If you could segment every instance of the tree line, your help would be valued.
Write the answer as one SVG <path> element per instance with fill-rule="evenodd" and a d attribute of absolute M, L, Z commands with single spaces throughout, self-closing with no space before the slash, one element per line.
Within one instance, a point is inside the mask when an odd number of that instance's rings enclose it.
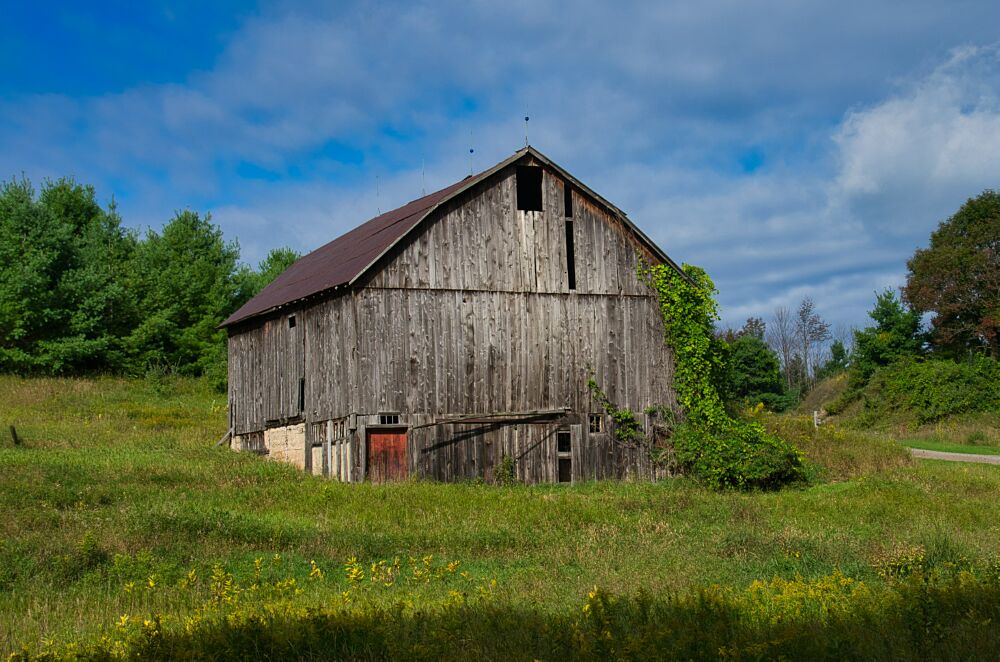
<path fill-rule="evenodd" d="M 840 373 L 849 374 L 847 400 L 857 395 L 879 370 L 906 361 L 945 361 L 958 362 L 985 359 L 994 362 L 1000 358 L 1000 193 L 988 190 L 968 201 L 931 234 L 929 247 L 918 249 L 907 263 L 907 281 L 898 294 L 892 289 L 877 293 L 869 315 L 872 325 L 834 336 L 810 297 L 803 298 L 795 311 L 779 306 L 767 324 L 762 318 L 751 318 L 738 330 L 728 329 L 717 334 L 728 360 L 722 380 L 731 402 L 760 402 L 777 411 L 791 406 L 820 379 Z M 929 316 L 929 328 L 923 322 Z"/>
<path fill-rule="evenodd" d="M 159 229 L 142 233 L 124 226 L 114 200 L 102 208 L 93 188 L 68 179 L 45 181 L 37 191 L 26 178 L 0 183 L 0 371 L 36 375 L 103 373 L 141 374 L 151 369 L 208 377 L 218 384 L 226 382 L 225 332 L 217 326 L 299 256 L 287 247 L 273 250 L 254 268 L 241 263 L 238 243 L 226 240 L 210 216 L 187 210 L 177 212 Z"/>
<path fill-rule="evenodd" d="M 142 233 L 124 226 L 113 200 L 102 208 L 93 188 L 68 179 L 44 182 L 38 191 L 25 178 L 0 183 L 0 372 L 53 375 L 99 373 L 141 374 L 152 369 L 210 377 L 217 385 L 226 382 L 225 332 L 217 325 L 289 266 L 299 255 L 287 248 L 274 249 L 254 268 L 241 263 L 238 243 L 226 241 L 209 216 L 188 210 L 179 211 L 160 228 Z M 808 296 L 793 310 L 777 308 L 769 321 L 750 317 L 740 330 L 727 329 L 715 335 L 725 368 L 714 379 L 730 402 L 756 401 L 778 411 L 793 406 L 818 379 L 847 370 L 856 391 L 880 368 L 906 357 L 960 358 L 978 354 L 1000 359 L 1000 194 L 989 190 L 966 203 L 931 235 L 930 245 L 909 259 L 907 281 L 900 296 L 890 290 L 877 294 L 869 327 L 835 335 Z M 926 315 L 932 315 L 929 329 L 921 323 Z"/>

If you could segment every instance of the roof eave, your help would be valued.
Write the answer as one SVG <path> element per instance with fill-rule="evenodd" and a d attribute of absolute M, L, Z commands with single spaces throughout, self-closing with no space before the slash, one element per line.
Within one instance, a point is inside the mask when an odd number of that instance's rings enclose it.
<path fill-rule="evenodd" d="M 432 214 L 438 209 L 457 197 L 523 157 L 532 148 L 528 147 L 522 149 L 498 164 L 474 177 L 470 177 L 470 181 L 430 207 L 411 227 L 376 256 L 348 282 L 348 286 L 354 285 L 387 254 L 403 241 Z"/>

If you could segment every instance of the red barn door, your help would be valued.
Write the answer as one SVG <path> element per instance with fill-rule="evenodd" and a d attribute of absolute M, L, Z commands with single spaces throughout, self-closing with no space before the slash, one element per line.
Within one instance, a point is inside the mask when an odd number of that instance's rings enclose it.
<path fill-rule="evenodd" d="M 406 430 L 369 430 L 367 436 L 367 475 L 369 480 L 375 483 L 380 483 L 405 479 L 408 475 L 408 468 L 406 448 L 407 444 Z"/>

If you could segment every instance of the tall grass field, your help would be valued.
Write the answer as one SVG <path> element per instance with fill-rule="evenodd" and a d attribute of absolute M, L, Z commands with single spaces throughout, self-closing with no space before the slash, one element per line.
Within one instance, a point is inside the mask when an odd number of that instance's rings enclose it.
<path fill-rule="evenodd" d="M 809 482 L 780 492 L 714 492 L 685 477 L 654 483 L 604 482 L 529 487 L 411 482 L 389 485 L 342 485 L 257 456 L 213 447 L 226 428 L 225 399 L 199 381 L 176 379 L 0 379 L 0 653 L 19 659 L 225 659 L 237 657 L 385 659 L 736 658 L 986 659 L 1000 649 L 1000 467 L 912 460 L 893 438 L 832 427 L 815 430 L 807 418 L 764 417 L 765 426 L 800 447 L 809 463 Z M 21 443 L 15 446 L 6 431 L 15 424 Z"/>

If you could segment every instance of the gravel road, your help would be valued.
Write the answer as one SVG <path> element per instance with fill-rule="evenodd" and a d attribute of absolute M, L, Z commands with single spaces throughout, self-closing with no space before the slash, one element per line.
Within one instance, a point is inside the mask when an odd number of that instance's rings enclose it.
<path fill-rule="evenodd" d="M 995 464 L 1000 465 L 1000 455 L 991 455 L 945 452 L 927 450 L 911 448 L 910 451 L 913 457 L 918 458 L 950 461 Z"/>

